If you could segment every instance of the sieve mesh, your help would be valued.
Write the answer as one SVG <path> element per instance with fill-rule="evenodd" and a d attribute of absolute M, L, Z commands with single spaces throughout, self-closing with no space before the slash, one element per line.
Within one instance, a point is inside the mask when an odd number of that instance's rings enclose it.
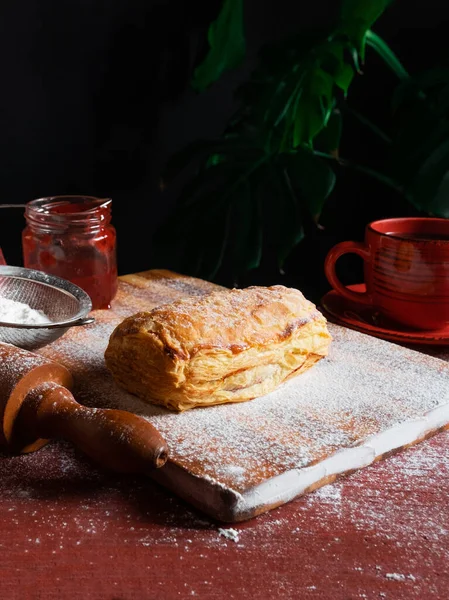
<path fill-rule="evenodd" d="M 65 280 L 37 271 L 18 267 L 0 266 L 0 297 L 27 304 L 34 309 L 43 311 L 51 321 L 50 325 L 9 324 L 0 322 L 0 341 L 13 344 L 25 349 L 35 349 L 43 346 L 53 341 L 65 333 L 69 327 L 76 325 L 83 325 L 93 321 L 85 318 L 92 307 L 89 296 L 79 287 Z"/>

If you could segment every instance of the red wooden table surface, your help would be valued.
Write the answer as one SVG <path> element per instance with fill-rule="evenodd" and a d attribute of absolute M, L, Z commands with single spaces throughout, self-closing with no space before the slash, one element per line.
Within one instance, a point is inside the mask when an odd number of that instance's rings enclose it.
<path fill-rule="evenodd" d="M 258 518 L 232 528 L 238 533 L 230 540 L 220 533 L 221 526 L 195 511 L 148 479 L 116 476 L 100 472 L 66 443 L 54 443 L 32 455 L 10 458 L 0 457 L 0 599 L 78 599 L 137 600 L 183 598 L 230 599 L 235 598 L 350 599 L 361 598 L 414 599 L 449 598 L 449 432 L 445 432 L 411 449 L 361 471 Z"/>

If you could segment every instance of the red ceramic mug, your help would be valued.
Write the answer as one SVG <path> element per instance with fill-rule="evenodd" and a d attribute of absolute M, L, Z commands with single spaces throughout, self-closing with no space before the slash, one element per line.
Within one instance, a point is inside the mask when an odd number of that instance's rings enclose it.
<path fill-rule="evenodd" d="M 328 281 L 337 292 L 349 300 L 372 306 L 390 319 L 413 328 L 429 330 L 441 329 L 449 324 L 449 219 L 429 218 L 396 218 L 376 221 L 369 224 L 365 232 L 365 243 L 343 242 L 331 249 L 326 258 L 325 271 Z M 335 264 L 339 257 L 347 253 L 355 253 L 363 258 L 366 289 L 366 293 L 359 293 L 348 290 L 340 281 L 335 273 Z"/>

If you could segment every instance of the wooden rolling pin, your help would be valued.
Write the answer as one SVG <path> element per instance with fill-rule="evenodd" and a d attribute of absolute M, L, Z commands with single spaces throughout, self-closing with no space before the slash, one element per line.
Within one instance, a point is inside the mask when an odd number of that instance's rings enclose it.
<path fill-rule="evenodd" d="M 68 440 L 102 466 L 118 472 L 131 473 L 144 473 L 164 465 L 168 456 L 168 450 L 165 442 L 156 429 L 146 420 L 126 411 L 89 408 L 77 403 L 69 390 L 73 384 L 70 372 L 63 366 L 35 354 L 8 344 L 0 343 L 0 446 L 14 453 L 30 452 L 38 449 L 50 440 L 56 438 Z"/>

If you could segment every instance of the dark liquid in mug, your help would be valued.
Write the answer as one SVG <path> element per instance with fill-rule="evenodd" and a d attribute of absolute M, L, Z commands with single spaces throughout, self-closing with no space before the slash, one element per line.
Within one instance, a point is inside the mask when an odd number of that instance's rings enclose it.
<path fill-rule="evenodd" d="M 433 241 L 438 240 L 445 241 L 449 241 L 449 234 L 440 233 L 436 234 L 432 233 L 412 233 L 392 232 L 388 232 L 387 236 L 388 235 L 399 237 L 403 239 L 417 240 L 422 241 Z"/>

